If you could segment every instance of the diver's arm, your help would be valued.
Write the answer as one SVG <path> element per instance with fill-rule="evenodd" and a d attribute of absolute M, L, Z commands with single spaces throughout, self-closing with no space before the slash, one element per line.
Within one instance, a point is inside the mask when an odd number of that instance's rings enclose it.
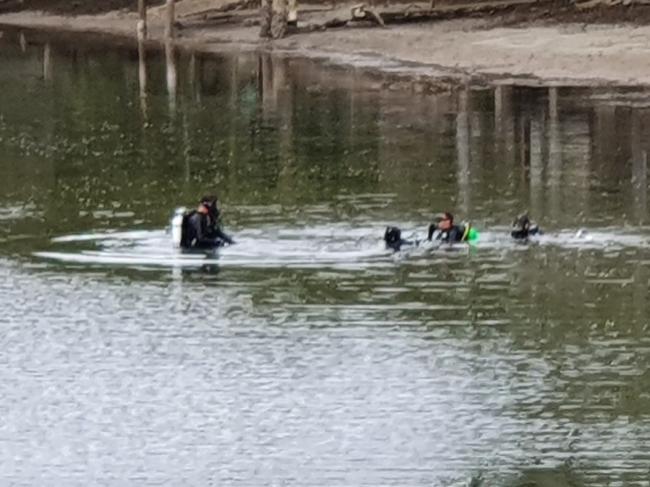
<path fill-rule="evenodd" d="M 214 233 L 215 237 L 216 236 L 217 240 L 221 240 L 231 245 L 235 243 L 233 239 L 228 235 L 218 226 L 216 226 Z"/>
<path fill-rule="evenodd" d="M 408 247 L 413 246 L 416 244 L 412 241 L 401 239 L 399 241 L 389 245 L 387 245 L 391 248 L 396 251 L 398 251 L 402 249 L 402 247 Z"/>
<path fill-rule="evenodd" d="M 428 232 L 427 240 L 430 241 L 432 241 L 433 235 L 437 227 L 436 225 L 432 223 L 432 224 L 429 225 Z M 439 233 L 436 239 L 438 239 L 440 238 L 440 234 Z"/>

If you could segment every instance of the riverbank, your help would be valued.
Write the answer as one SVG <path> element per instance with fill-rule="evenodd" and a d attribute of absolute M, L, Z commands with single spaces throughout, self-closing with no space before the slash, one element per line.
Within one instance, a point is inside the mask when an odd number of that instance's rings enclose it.
<path fill-rule="evenodd" d="M 283 40 L 271 42 L 258 39 L 258 26 L 243 22 L 232 23 L 182 22 L 177 41 L 179 46 L 210 52 L 226 50 L 268 50 L 289 55 L 322 58 L 336 64 L 345 64 L 417 78 L 453 77 L 465 81 L 479 79 L 520 84 L 581 85 L 650 85 L 650 69 L 646 68 L 650 41 L 650 26 L 628 23 L 617 24 L 569 22 L 559 23 L 541 19 L 524 20 L 513 13 L 497 17 L 464 18 L 427 23 L 406 24 L 381 28 L 345 28 L 296 33 Z M 134 12 L 118 11 L 98 15 L 63 16 L 30 11 L 0 14 L 0 25 L 61 32 L 94 32 L 135 40 L 137 16 Z M 148 23 L 152 43 L 162 39 L 162 18 L 153 8 Z M 318 22 L 332 16 L 332 11 L 315 10 L 301 15 L 301 21 Z"/>

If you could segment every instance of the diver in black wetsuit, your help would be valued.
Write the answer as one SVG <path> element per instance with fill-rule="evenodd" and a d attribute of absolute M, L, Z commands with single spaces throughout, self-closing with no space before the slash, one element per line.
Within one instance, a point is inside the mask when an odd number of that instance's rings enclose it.
<path fill-rule="evenodd" d="M 420 243 L 417 241 L 411 241 L 405 240 L 401 238 L 401 230 L 396 227 L 387 227 L 385 231 L 384 238 L 385 243 L 387 248 L 389 248 L 397 252 L 401 249 L 402 246 L 415 246 Z"/>
<path fill-rule="evenodd" d="M 454 225 L 453 220 L 453 215 L 447 212 L 435 216 L 435 222 L 429 226 L 427 240 L 430 241 L 434 240 L 445 243 L 474 242 L 478 237 L 478 233 L 470 224 Z M 421 244 L 421 240 L 415 240 L 411 241 L 402 239 L 400 229 L 396 227 L 387 227 L 384 236 L 386 247 L 398 251 L 404 246 L 417 246 Z"/>
<path fill-rule="evenodd" d="M 435 235 L 435 240 L 439 240 L 446 243 L 455 243 L 467 241 L 470 230 L 470 225 L 454 225 L 454 218 L 452 214 L 448 212 L 446 212 L 436 215 L 433 223 L 429 226 L 427 239 L 430 241 L 433 240 Z M 437 229 L 438 233 L 434 234 Z"/>
<path fill-rule="evenodd" d="M 197 209 L 188 213 L 183 216 L 182 228 L 181 247 L 187 249 L 211 249 L 222 246 L 226 244 L 234 245 L 234 240 L 220 228 L 219 221 L 220 213 L 218 207 L 218 201 L 216 196 L 209 195 L 202 198 Z"/>
<path fill-rule="evenodd" d="M 430 241 L 435 240 L 444 243 L 474 242 L 478 238 L 478 233 L 474 227 L 468 224 L 455 225 L 453 215 L 447 212 L 436 215 L 434 223 L 429 224 L 427 240 Z M 534 236 L 541 235 L 542 233 L 537 224 L 531 221 L 527 214 L 522 214 L 515 219 L 512 226 L 511 237 L 517 241 L 525 243 L 529 237 Z M 386 247 L 398 251 L 404 246 L 417 246 L 422 242 L 418 240 L 410 241 L 401 239 L 401 230 L 396 227 L 387 227 L 384 236 Z"/>
<path fill-rule="evenodd" d="M 512 238 L 519 241 L 525 241 L 531 236 L 541 235 L 542 233 L 537 224 L 536 224 L 530 220 L 528 214 L 525 213 L 516 217 L 513 223 L 511 233 Z"/>

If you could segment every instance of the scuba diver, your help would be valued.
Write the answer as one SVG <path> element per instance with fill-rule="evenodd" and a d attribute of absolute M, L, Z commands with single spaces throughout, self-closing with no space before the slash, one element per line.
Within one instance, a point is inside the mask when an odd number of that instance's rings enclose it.
<path fill-rule="evenodd" d="M 401 231 L 399 228 L 392 226 L 386 228 L 384 236 L 384 240 L 387 248 L 389 248 L 397 252 L 397 251 L 401 250 L 401 246 L 415 246 L 419 245 L 419 241 L 413 241 L 405 240 L 401 238 Z"/>
<path fill-rule="evenodd" d="M 531 221 L 527 213 L 525 213 L 516 217 L 512 225 L 511 235 L 513 239 L 520 241 L 525 241 L 531 236 L 541 235 L 542 233 L 537 224 Z"/>
<path fill-rule="evenodd" d="M 435 222 L 429 226 L 427 240 L 430 241 L 434 240 L 443 243 L 475 242 L 478 238 L 478 233 L 475 228 L 468 224 L 458 225 L 453 225 L 453 217 L 450 213 L 446 212 L 436 216 Z M 384 236 L 386 247 L 398 251 L 404 246 L 418 246 L 423 242 L 419 240 L 405 240 L 401 238 L 401 229 L 391 226 L 386 228 Z"/>
<path fill-rule="evenodd" d="M 455 225 L 453 215 L 447 212 L 436 215 L 433 223 L 429 225 L 427 240 L 432 241 L 435 233 L 435 240 L 447 243 L 454 243 L 475 241 L 478 237 L 478 233 L 471 225 L 467 223 L 460 225 Z M 438 232 L 436 235 L 436 229 Z"/>
<path fill-rule="evenodd" d="M 179 246 L 184 249 L 213 249 L 227 244 L 231 245 L 234 244 L 234 240 L 220 228 L 219 221 L 220 214 L 217 197 L 212 195 L 208 195 L 201 198 L 197 209 L 183 214 L 182 216 L 180 238 Z"/>
<path fill-rule="evenodd" d="M 479 235 L 476 229 L 469 224 L 465 223 L 458 225 L 454 224 L 454 218 L 452 214 L 448 212 L 437 214 L 433 223 L 429 225 L 427 240 L 448 243 L 473 242 L 477 240 Z M 516 217 L 512 225 L 511 233 L 511 237 L 517 241 L 522 242 L 526 242 L 529 237 L 541 235 L 542 233 L 537 224 L 531 221 L 527 212 Z M 422 242 L 419 240 L 405 240 L 401 238 L 401 229 L 392 226 L 385 229 L 384 240 L 387 248 L 397 251 L 401 250 L 401 246 L 418 246 Z M 583 236 L 582 231 L 577 234 L 578 239 Z"/>

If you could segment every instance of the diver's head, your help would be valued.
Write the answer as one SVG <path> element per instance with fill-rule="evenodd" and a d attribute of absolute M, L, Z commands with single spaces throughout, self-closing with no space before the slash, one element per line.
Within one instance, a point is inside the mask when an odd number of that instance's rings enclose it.
<path fill-rule="evenodd" d="M 394 249 L 399 249 L 401 241 L 401 230 L 396 227 L 387 227 L 384 236 L 384 240 L 387 246 Z"/>
<path fill-rule="evenodd" d="M 219 215 L 218 200 L 217 195 L 206 195 L 201 198 L 199 205 L 198 211 L 204 214 L 210 215 L 212 218 L 217 219 Z"/>
<path fill-rule="evenodd" d="M 527 213 L 524 213 L 517 216 L 513 222 L 513 229 L 517 229 L 527 231 L 531 228 L 531 222 L 529 217 Z"/>
<path fill-rule="evenodd" d="M 452 214 L 448 212 L 444 212 L 436 215 L 434 219 L 437 229 L 444 232 L 450 230 L 453 225 L 454 218 Z"/>
<path fill-rule="evenodd" d="M 519 215 L 513 220 L 511 235 L 515 238 L 527 238 L 529 235 L 531 227 L 531 222 L 527 213 Z"/>
<path fill-rule="evenodd" d="M 531 227 L 531 222 L 527 213 L 523 213 L 525 214 L 521 214 L 516 217 L 513 223 L 513 228 L 527 230 Z"/>

